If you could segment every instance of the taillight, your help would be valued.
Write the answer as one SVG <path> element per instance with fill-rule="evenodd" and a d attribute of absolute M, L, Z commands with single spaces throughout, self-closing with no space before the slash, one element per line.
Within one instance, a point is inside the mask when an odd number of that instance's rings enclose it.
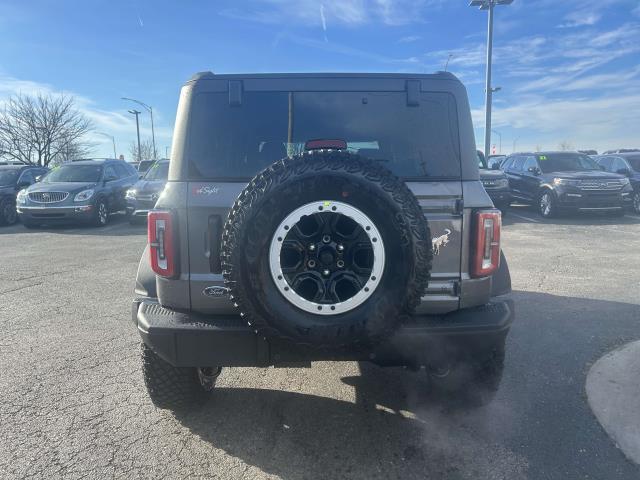
<path fill-rule="evenodd" d="M 177 264 L 176 245 L 174 240 L 175 228 L 175 224 L 172 212 L 160 210 L 153 210 L 148 213 L 148 241 L 150 249 L 150 257 L 152 270 L 158 275 L 169 278 L 177 276 Z"/>
<path fill-rule="evenodd" d="M 471 277 L 483 277 L 491 275 L 498 269 L 500 260 L 500 242 L 501 220 L 501 214 L 499 210 L 488 210 L 476 212 L 474 220 L 475 226 L 475 249 L 472 262 L 471 273 Z"/>

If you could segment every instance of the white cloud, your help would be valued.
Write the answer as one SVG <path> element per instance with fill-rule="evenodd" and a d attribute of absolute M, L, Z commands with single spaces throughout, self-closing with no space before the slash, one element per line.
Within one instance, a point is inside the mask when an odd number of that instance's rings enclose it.
<path fill-rule="evenodd" d="M 564 18 L 568 22 L 558 25 L 558 27 L 563 28 L 570 28 L 584 26 L 590 26 L 594 25 L 599 22 L 602 17 L 600 13 L 584 11 L 580 11 L 569 14 Z"/>
<path fill-rule="evenodd" d="M 445 0 L 324 0 L 321 5 L 326 19 L 342 24 L 351 25 L 361 25 L 371 23 L 380 23 L 388 25 L 400 25 L 424 21 L 424 15 L 429 9 L 445 4 Z M 299 24 L 310 25 L 319 25 L 318 12 L 319 1 L 315 0 L 252 0 L 240 6 L 221 10 L 220 14 L 230 17 L 266 23 L 280 24 L 286 21 L 294 21 Z"/>
<path fill-rule="evenodd" d="M 418 41 L 422 39 L 422 37 L 418 35 L 411 35 L 409 36 L 402 37 L 396 42 L 399 43 L 413 43 Z"/>

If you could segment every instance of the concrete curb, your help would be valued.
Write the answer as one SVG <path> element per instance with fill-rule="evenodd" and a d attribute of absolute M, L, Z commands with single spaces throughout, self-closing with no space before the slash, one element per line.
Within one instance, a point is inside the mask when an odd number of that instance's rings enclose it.
<path fill-rule="evenodd" d="M 587 375 L 586 392 L 590 406 L 596 417 L 607 433 L 628 458 L 635 463 L 640 464 L 640 340 L 625 345 L 605 355 L 594 364 Z"/>

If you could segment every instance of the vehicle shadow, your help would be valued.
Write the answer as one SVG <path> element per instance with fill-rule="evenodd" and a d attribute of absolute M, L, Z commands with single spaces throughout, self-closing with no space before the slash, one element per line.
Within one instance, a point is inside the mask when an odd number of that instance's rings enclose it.
<path fill-rule="evenodd" d="M 360 363 L 360 375 L 341 378 L 343 383 L 353 387 L 353 401 L 339 400 L 317 395 L 257 388 L 217 388 L 212 399 L 201 410 L 175 414 L 177 423 L 213 446 L 268 474 L 291 480 L 325 478 L 533 478 L 633 478 L 639 470 L 627 462 L 593 417 L 584 396 L 584 381 L 589 364 L 616 346 L 638 337 L 640 306 L 632 304 L 528 292 L 513 292 L 518 317 L 508 338 L 505 375 L 497 397 L 488 406 L 466 410 L 448 410 L 432 398 L 425 373 L 396 368 L 381 368 L 368 363 Z M 576 457 L 577 449 L 583 449 L 584 455 Z"/>
<path fill-rule="evenodd" d="M 45 224 L 36 228 L 28 229 L 19 222 L 11 226 L 0 226 L 0 235 L 7 234 L 40 234 L 44 232 L 50 234 L 61 234 L 111 236 L 146 235 L 146 222 L 138 223 L 131 225 L 127 216 L 122 213 L 117 213 L 109 216 L 109 221 L 107 225 L 103 227 L 97 227 L 89 224 L 77 223 L 59 223 Z"/>
<path fill-rule="evenodd" d="M 554 225 L 634 225 L 640 224 L 640 215 L 628 212 L 623 216 L 616 216 L 610 212 L 588 212 L 562 213 L 555 217 L 547 219 L 540 216 L 535 208 L 527 205 L 516 204 L 509 207 L 503 214 L 503 219 L 502 223 L 506 226 L 521 223 L 536 223 Z"/>

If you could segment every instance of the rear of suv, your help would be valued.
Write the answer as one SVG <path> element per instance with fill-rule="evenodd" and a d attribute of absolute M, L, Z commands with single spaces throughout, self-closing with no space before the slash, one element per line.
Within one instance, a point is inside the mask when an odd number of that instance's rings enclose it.
<path fill-rule="evenodd" d="M 436 392 L 453 401 L 478 404 L 488 401 L 499 385 L 503 366 L 505 338 L 515 315 L 511 300 L 497 297 L 510 291 L 509 270 L 500 249 L 501 218 L 480 182 L 470 111 L 465 88 L 453 75 L 325 74 L 216 75 L 203 72 L 193 77 L 181 90 L 167 184 L 148 218 L 148 245 L 139 264 L 132 315 L 142 339 L 143 374 L 150 397 L 158 407 L 176 409 L 192 406 L 208 397 L 223 366 L 309 366 L 313 360 L 371 361 L 383 366 L 404 366 L 426 371 Z"/>

